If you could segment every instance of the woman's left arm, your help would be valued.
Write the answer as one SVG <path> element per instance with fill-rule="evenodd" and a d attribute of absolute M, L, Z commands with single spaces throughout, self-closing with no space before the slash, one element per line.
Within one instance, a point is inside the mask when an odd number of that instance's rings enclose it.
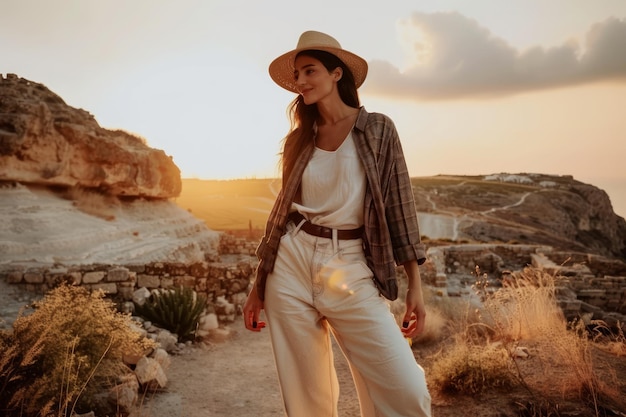
<path fill-rule="evenodd" d="M 386 129 L 384 136 L 387 140 L 385 164 L 382 171 L 386 173 L 381 179 L 385 201 L 385 213 L 392 243 L 395 262 L 404 266 L 409 282 L 406 298 L 406 311 L 403 319 L 402 332 L 407 337 L 417 336 L 423 331 L 426 313 L 423 296 L 420 273 L 418 265 L 424 262 L 426 258 L 425 248 L 420 238 L 418 221 L 411 180 L 398 134 L 392 121 L 387 118 Z"/>
<path fill-rule="evenodd" d="M 393 247 L 394 255 L 397 264 L 402 264 L 413 259 L 417 259 L 419 265 L 426 260 L 425 248 L 421 241 L 412 183 L 398 134 L 393 123 L 389 120 L 385 136 L 388 142 L 385 154 L 385 165 L 380 169 L 383 173 L 381 180 L 387 223 Z"/>
<path fill-rule="evenodd" d="M 422 333 L 424 329 L 426 314 L 420 274 L 417 260 L 412 260 L 402 264 L 408 277 L 408 290 L 406 296 L 406 311 L 403 318 L 402 331 L 405 337 L 414 337 Z"/>

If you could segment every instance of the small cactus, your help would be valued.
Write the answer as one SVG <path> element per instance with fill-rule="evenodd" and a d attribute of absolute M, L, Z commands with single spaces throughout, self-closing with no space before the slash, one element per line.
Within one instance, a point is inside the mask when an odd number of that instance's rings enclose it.
<path fill-rule="evenodd" d="M 206 306 L 206 296 L 196 293 L 192 288 L 180 286 L 172 290 L 166 290 L 153 293 L 147 301 L 142 305 L 136 304 L 136 314 L 143 318 L 152 322 L 156 325 L 176 334 L 180 342 L 194 339 L 200 317 Z"/>

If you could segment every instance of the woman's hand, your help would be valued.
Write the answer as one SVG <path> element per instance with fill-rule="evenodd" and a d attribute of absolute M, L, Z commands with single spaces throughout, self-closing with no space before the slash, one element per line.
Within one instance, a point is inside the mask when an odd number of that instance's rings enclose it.
<path fill-rule="evenodd" d="M 405 337 L 410 338 L 417 336 L 423 332 L 424 328 L 426 314 L 421 293 L 409 290 L 406 297 L 406 311 L 403 318 L 402 331 Z"/>
<path fill-rule="evenodd" d="M 421 285 L 421 279 L 418 267 L 417 261 L 412 261 L 403 265 L 408 277 L 409 286 L 406 296 L 406 311 L 404 316 L 401 330 L 405 337 L 410 338 L 417 336 L 423 332 L 425 322 L 426 314 Z"/>
<path fill-rule="evenodd" d="M 243 314 L 244 322 L 246 329 L 253 331 L 258 332 L 266 326 L 265 322 L 259 320 L 260 311 L 264 309 L 264 302 L 258 296 L 257 290 L 255 285 L 251 290 L 244 305 L 243 310 Z"/>

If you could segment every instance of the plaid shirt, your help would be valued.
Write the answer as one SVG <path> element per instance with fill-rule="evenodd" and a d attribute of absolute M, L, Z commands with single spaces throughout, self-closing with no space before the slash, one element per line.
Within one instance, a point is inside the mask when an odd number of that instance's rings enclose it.
<path fill-rule="evenodd" d="M 353 137 L 358 154 L 366 172 L 367 184 L 364 205 L 364 248 L 369 268 L 373 271 L 375 282 L 382 295 L 391 300 L 396 299 L 398 291 L 395 266 L 416 259 L 420 265 L 425 261 L 425 248 L 421 242 L 411 183 L 398 134 L 391 119 L 380 113 L 369 113 L 361 106 L 353 131 Z M 279 193 L 267 223 L 265 233 L 256 251 L 260 262 L 257 269 L 256 284 L 259 297 L 263 300 L 266 281 L 274 266 L 281 238 L 285 232 L 288 215 L 294 198 L 300 186 L 303 172 L 314 151 L 314 145 L 312 141 L 296 162 L 290 177 Z"/>

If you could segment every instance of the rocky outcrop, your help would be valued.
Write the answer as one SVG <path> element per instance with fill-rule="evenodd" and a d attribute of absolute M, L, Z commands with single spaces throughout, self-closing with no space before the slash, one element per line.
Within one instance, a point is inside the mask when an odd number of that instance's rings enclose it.
<path fill-rule="evenodd" d="M 579 241 L 596 253 L 601 253 L 603 248 L 610 248 L 610 254 L 620 257 L 626 261 L 626 221 L 614 213 L 609 197 L 605 191 L 591 185 L 579 183 L 573 183 L 570 188 L 571 193 L 578 195 L 583 204 L 574 204 L 569 210 L 569 219 L 571 223 L 576 225 L 575 239 Z"/>
<path fill-rule="evenodd" d="M 432 239 L 448 238 L 456 242 L 483 243 L 501 242 L 506 243 L 550 245 L 560 250 L 591 253 L 626 260 L 626 220 L 614 213 L 610 200 L 606 192 L 592 185 L 580 182 L 569 176 L 557 176 L 538 174 L 496 174 L 487 176 L 440 176 L 415 179 L 413 183 L 423 235 Z"/>
<path fill-rule="evenodd" d="M 175 262 L 190 263 L 216 260 L 221 234 L 207 228 L 204 222 L 170 201 L 162 199 L 121 199 L 93 192 L 81 191 L 68 192 L 10 182 L 0 182 L 0 270 L 17 265 L 38 265 L 137 264 L 156 262 Z"/>
<path fill-rule="evenodd" d="M 162 198 L 176 197 L 180 194 L 181 188 L 180 170 L 164 151 L 148 147 L 144 140 L 121 130 L 112 131 L 100 127 L 94 117 L 86 111 L 69 106 L 58 96 L 43 85 L 9 74 L 4 78 L 0 73 L 0 180 L 10 180 L 24 183 L 96 189 L 111 195 Z"/>

